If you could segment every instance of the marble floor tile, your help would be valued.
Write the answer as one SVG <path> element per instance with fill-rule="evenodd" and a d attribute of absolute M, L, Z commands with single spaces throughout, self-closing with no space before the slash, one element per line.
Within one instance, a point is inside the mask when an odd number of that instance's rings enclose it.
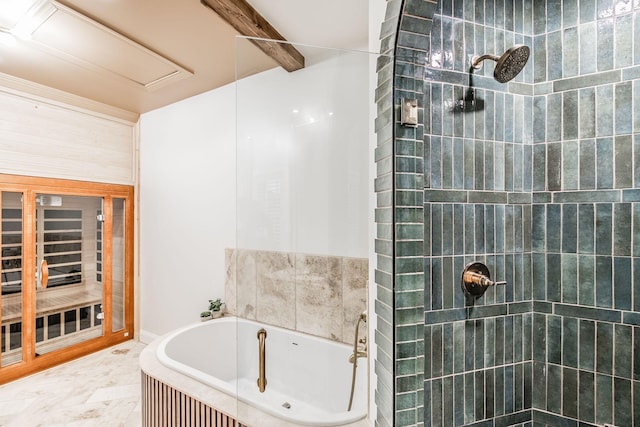
<path fill-rule="evenodd" d="M 145 344 L 134 341 L 129 341 L 121 344 L 10 383 L 0 386 L 0 426 L 15 427 L 53 427 L 57 426 L 74 427 L 108 426 L 113 427 L 141 427 L 140 380 L 140 371 L 138 359 Z"/>
<path fill-rule="evenodd" d="M 32 398 L 33 399 L 27 399 L 9 400 L 0 402 L 0 416 L 10 416 L 15 414 L 19 414 L 32 404 L 36 399 Z"/>
<path fill-rule="evenodd" d="M 131 397 L 135 398 L 136 396 L 140 396 L 140 385 L 125 385 L 121 386 L 103 387 L 96 390 L 87 401 L 88 403 L 97 402 L 109 401 L 121 399 L 125 399 Z"/>

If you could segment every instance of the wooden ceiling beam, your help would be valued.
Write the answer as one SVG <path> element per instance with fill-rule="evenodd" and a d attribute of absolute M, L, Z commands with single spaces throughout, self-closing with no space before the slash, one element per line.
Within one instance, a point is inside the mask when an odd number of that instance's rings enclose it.
<path fill-rule="evenodd" d="M 249 37 L 268 40 L 264 40 L 248 39 L 279 64 L 286 70 L 290 72 L 304 68 L 305 62 L 304 56 L 292 45 L 263 17 L 245 0 L 201 0 L 202 4 L 211 9 L 219 15 L 242 35 Z M 269 40 L 276 40 L 284 42 L 282 43 L 277 43 Z"/>

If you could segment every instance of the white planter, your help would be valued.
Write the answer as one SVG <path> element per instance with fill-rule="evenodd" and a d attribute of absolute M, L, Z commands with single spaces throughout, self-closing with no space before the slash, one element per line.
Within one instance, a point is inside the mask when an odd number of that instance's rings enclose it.
<path fill-rule="evenodd" d="M 219 311 L 211 311 L 211 316 L 213 319 L 221 317 L 226 313 L 226 304 L 222 303 L 221 308 Z"/>

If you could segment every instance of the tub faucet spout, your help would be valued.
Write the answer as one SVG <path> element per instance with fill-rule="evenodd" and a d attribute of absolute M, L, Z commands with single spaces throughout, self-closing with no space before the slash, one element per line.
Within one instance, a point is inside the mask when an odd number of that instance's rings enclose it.
<path fill-rule="evenodd" d="M 267 383 L 265 372 L 265 341 L 267 334 L 266 330 L 263 328 L 258 331 L 257 336 L 259 343 L 259 376 L 257 380 L 257 384 L 260 392 L 263 393 L 265 390 Z"/>
<path fill-rule="evenodd" d="M 359 344 L 363 344 L 362 348 L 352 353 L 349 358 L 349 363 L 354 363 L 356 358 L 366 358 L 368 355 L 366 341 L 366 337 L 365 337 L 357 341 Z"/>

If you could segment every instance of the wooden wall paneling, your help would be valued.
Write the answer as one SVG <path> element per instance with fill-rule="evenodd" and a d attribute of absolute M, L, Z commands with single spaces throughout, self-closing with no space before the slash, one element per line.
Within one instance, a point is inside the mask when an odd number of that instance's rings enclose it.
<path fill-rule="evenodd" d="M 105 117 L 26 98 L 0 91 L 0 173 L 18 174 L 35 176 L 108 182 L 129 185 L 134 184 L 136 178 L 135 125 L 118 120 L 111 120 Z"/>

